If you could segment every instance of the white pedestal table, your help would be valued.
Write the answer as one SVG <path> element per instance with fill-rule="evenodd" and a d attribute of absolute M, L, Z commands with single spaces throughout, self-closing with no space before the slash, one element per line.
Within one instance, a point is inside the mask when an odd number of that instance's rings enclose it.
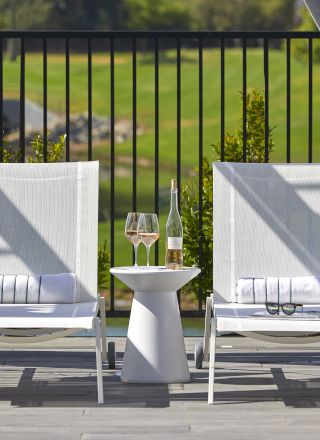
<path fill-rule="evenodd" d="M 129 267 L 111 268 L 110 272 L 132 289 L 134 293 L 126 343 L 121 379 L 124 382 L 147 383 L 165 383 L 186 382 L 190 380 L 176 291 L 200 273 L 200 268 L 185 268 L 181 270 L 169 270 L 157 265 L 156 267 L 140 267 L 136 269 Z"/>

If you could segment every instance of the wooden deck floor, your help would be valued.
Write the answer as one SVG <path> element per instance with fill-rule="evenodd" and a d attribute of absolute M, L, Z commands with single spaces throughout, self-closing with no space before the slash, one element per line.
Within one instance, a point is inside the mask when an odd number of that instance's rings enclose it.
<path fill-rule="evenodd" d="M 118 355 L 117 370 L 104 369 L 105 406 L 98 407 L 96 401 L 95 357 L 91 338 L 68 338 L 51 342 L 48 348 L 40 344 L 13 350 L 2 345 L 0 353 L 0 440 L 23 439 L 41 440 L 62 439 L 100 440 L 173 439 L 178 440 L 187 438 L 232 440 L 247 439 L 281 439 L 306 440 L 320 437 L 320 344 L 285 349 L 239 337 L 224 337 L 218 339 L 216 382 L 216 404 L 212 407 L 207 406 L 207 387 L 208 369 L 193 370 L 191 355 L 196 338 L 186 338 L 186 345 L 190 360 L 191 382 L 187 384 L 161 385 L 122 384 L 119 377 L 124 346 L 124 338 L 116 339 Z"/>

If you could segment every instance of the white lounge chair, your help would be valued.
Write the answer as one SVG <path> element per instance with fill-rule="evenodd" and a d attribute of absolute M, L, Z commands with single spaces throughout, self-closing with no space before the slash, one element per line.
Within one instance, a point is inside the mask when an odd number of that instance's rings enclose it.
<path fill-rule="evenodd" d="M 207 361 L 210 353 L 208 403 L 212 405 L 214 398 L 215 342 L 216 332 L 235 332 L 247 336 L 284 343 L 303 343 L 314 342 L 320 339 L 320 319 L 309 319 L 293 317 L 287 319 L 258 316 L 256 312 L 265 310 L 265 304 L 237 304 L 236 299 L 236 284 L 238 279 L 244 277 L 293 277 L 307 275 L 320 275 L 320 164 L 260 164 L 214 163 L 213 168 L 214 177 L 213 228 L 213 295 L 207 300 L 206 323 L 203 354 L 197 347 L 198 367 L 201 362 L 201 354 Z M 305 306 L 304 309 L 320 310 L 320 304 Z"/>
<path fill-rule="evenodd" d="M 101 350 L 106 357 L 104 306 L 103 300 L 98 301 L 97 290 L 97 243 L 98 213 L 98 162 L 81 162 L 75 163 L 41 164 L 0 164 L 0 275 L 35 275 L 67 273 L 75 274 L 76 286 L 74 301 L 47 304 L 46 295 L 40 300 L 33 300 L 30 295 L 24 299 L 15 292 L 21 287 L 15 285 L 13 290 L 2 282 L 0 312 L 0 341 L 12 344 L 42 341 L 57 338 L 75 333 L 81 329 L 95 329 L 98 399 L 98 403 L 104 403 Z M 101 306 L 102 321 L 96 316 Z M 100 324 L 102 328 L 102 349 L 101 347 Z"/>

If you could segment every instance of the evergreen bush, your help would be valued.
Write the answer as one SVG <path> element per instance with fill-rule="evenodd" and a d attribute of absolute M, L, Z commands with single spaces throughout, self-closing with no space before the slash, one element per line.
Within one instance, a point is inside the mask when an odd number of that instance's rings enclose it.
<path fill-rule="evenodd" d="M 212 240 L 213 234 L 213 178 L 211 164 L 212 160 L 204 156 L 202 164 L 202 229 L 199 228 L 199 190 L 198 177 L 193 178 L 191 182 L 182 188 L 181 199 L 181 210 L 184 233 L 184 265 L 189 266 L 197 266 L 201 268 L 201 275 L 190 282 L 184 291 L 195 294 L 204 303 L 206 297 L 212 293 L 213 279 L 213 244 Z M 246 95 L 246 162 L 265 162 L 265 107 L 263 94 L 254 89 Z M 224 161 L 229 162 L 243 162 L 243 131 L 240 127 L 234 133 L 226 132 L 224 139 Z M 221 142 L 213 143 L 213 161 L 220 161 L 222 148 Z M 268 160 L 274 148 L 272 136 L 273 127 L 268 131 Z M 202 265 L 199 260 L 199 241 L 202 242 Z M 241 95 L 241 102 L 244 96 Z"/>

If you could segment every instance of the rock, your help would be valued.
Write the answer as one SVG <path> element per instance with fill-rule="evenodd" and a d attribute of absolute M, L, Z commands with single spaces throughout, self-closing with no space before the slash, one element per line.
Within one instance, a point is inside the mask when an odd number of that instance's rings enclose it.
<path fill-rule="evenodd" d="M 20 101 L 12 99 L 4 99 L 3 104 L 3 116 L 5 131 L 6 134 L 14 131 L 19 129 L 20 119 Z M 28 99 L 25 99 L 25 122 L 26 130 L 41 130 L 43 125 L 43 107 L 36 103 Z M 60 117 L 57 114 L 49 110 L 47 112 L 47 117 L 48 125 L 56 123 Z"/>
<path fill-rule="evenodd" d="M 70 142 L 74 144 L 83 144 L 88 142 L 88 115 L 84 113 L 70 116 Z M 96 143 L 100 143 L 105 141 L 109 141 L 111 137 L 111 121 L 109 117 L 105 118 L 93 115 L 92 118 L 92 141 Z M 127 120 L 119 120 L 115 122 L 115 142 L 122 143 L 131 138 L 132 138 L 132 123 Z M 48 122 L 49 139 L 57 140 L 59 136 L 65 134 L 66 130 L 66 124 L 65 117 L 52 119 L 50 123 Z M 35 132 L 39 132 L 42 133 L 42 125 L 39 127 L 34 127 L 29 124 L 26 128 L 26 144 L 29 144 L 33 137 Z M 12 146 L 17 146 L 19 142 L 19 133 L 18 131 L 9 135 L 8 139 Z M 137 134 L 142 134 L 142 128 L 137 126 Z"/>

